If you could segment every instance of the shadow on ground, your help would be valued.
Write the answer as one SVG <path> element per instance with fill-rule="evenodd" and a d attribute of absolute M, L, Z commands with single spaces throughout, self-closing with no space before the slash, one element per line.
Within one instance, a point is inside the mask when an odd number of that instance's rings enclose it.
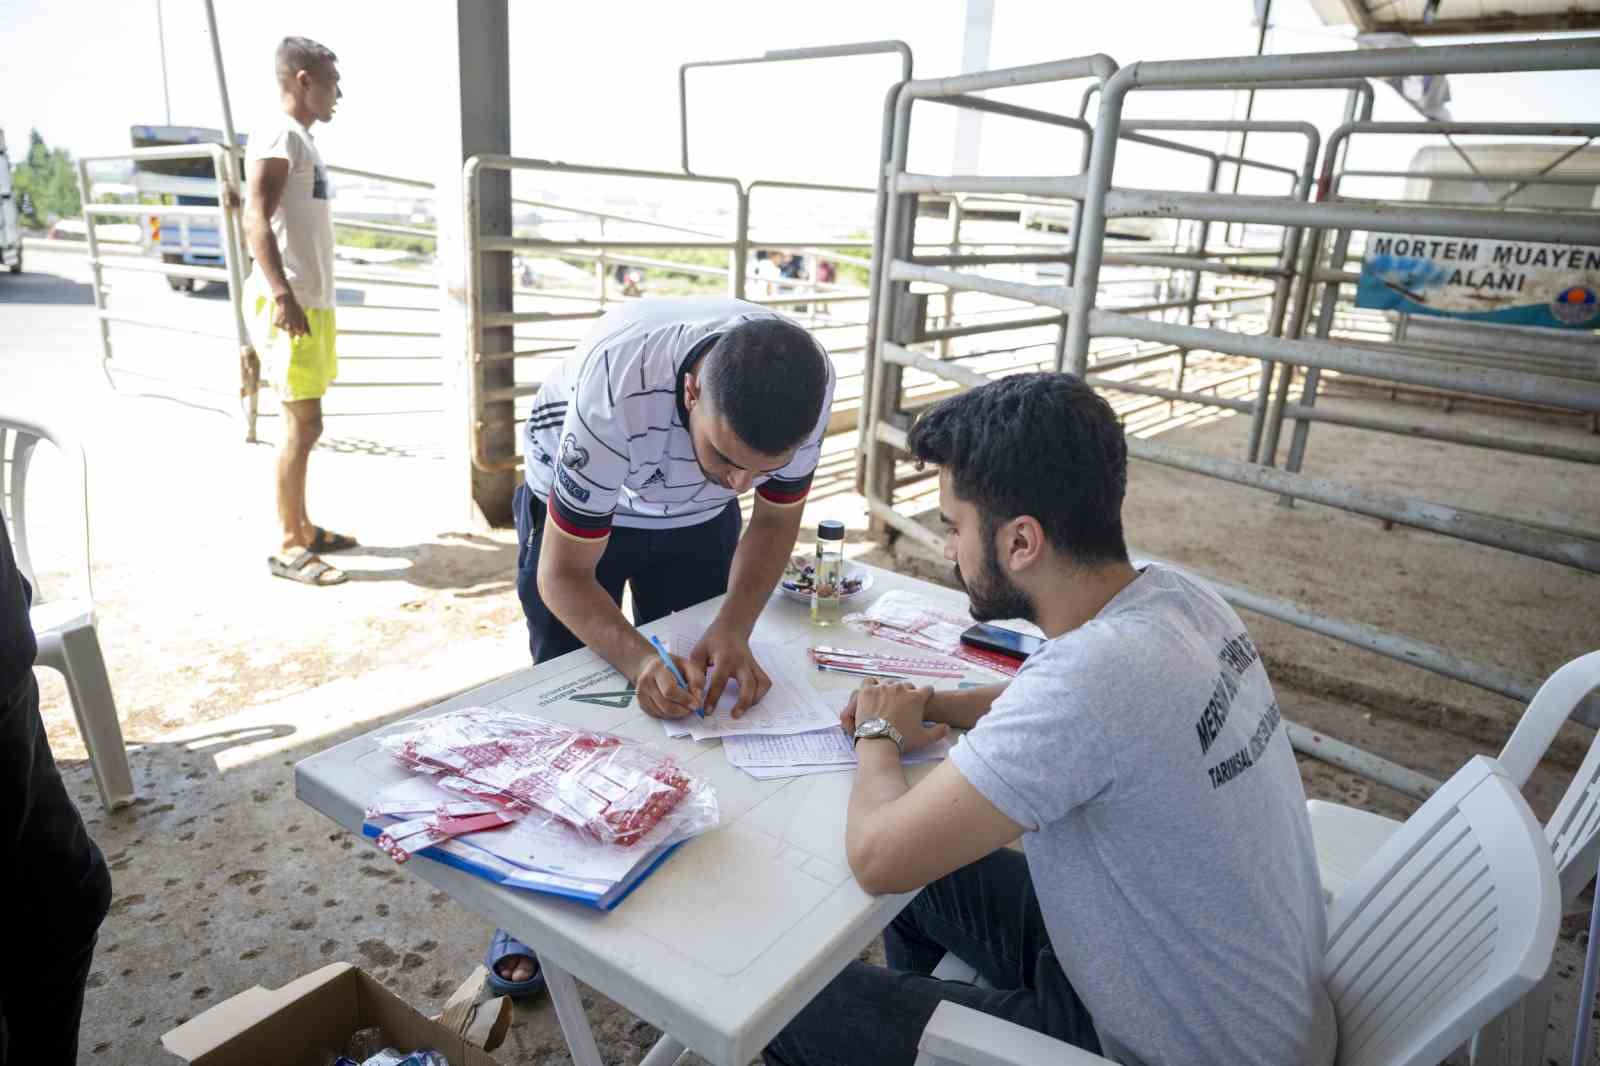
<path fill-rule="evenodd" d="M 329 451 L 340 454 L 363 455 L 393 458 L 411 458 L 438 459 L 443 457 L 443 449 L 434 444 L 383 442 L 348 436 L 321 439 L 316 446 L 318 451 Z M 324 417 L 339 417 L 336 415 L 328 415 Z"/>
<path fill-rule="evenodd" d="M 16 275 L 7 274 L 0 282 L 0 304 L 23 304 L 57 306 L 93 304 L 92 290 L 88 284 L 73 281 L 56 275 L 34 274 L 26 273 L 26 263 L 24 272 Z"/>
<path fill-rule="evenodd" d="M 472 533 L 443 533 L 439 538 L 453 543 L 430 543 L 402 546 L 381 546 L 363 545 L 346 554 L 334 557 L 353 582 L 403 581 L 421 588 L 437 590 L 471 590 L 461 595 L 477 598 L 514 590 L 518 547 Z M 360 561 L 367 558 L 405 561 L 409 565 L 387 568 L 362 568 Z"/>

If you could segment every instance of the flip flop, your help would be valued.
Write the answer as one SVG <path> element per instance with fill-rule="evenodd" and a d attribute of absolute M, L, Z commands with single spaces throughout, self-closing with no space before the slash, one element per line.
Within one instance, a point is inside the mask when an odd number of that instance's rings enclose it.
<path fill-rule="evenodd" d="M 545 980 L 535 952 L 503 929 L 497 929 L 485 954 L 484 962 L 488 972 L 487 983 L 495 994 L 517 998 L 528 996 L 544 991 Z M 534 960 L 536 968 L 534 976 L 525 981 L 510 981 L 501 977 L 497 970 L 498 963 L 510 956 L 525 956 Z"/>
<path fill-rule="evenodd" d="M 309 548 L 314 552 L 323 554 L 349 550 L 358 546 L 358 541 L 352 536 L 332 532 L 317 526 L 313 526 L 314 535 Z"/>
<path fill-rule="evenodd" d="M 279 556 L 268 556 L 269 572 L 274 576 L 304 584 L 323 587 L 341 584 L 349 578 L 345 573 L 322 560 L 308 548 L 299 547 Z"/>

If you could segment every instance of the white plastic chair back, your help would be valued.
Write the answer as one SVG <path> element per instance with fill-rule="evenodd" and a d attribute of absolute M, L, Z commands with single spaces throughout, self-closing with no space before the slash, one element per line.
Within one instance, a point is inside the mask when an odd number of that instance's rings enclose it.
<path fill-rule="evenodd" d="M 1559 731 L 1588 693 L 1600 686 L 1600 651 L 1594 651 L 1566 663 L 1547 678 L 1526 708 L 1498 757 L 1507 774 L 1520 787 L 1526 783 Z"/>
<path fill-rule="evenodd" d="M 1571 906 L 1591 879 L 1600 857 L 1600 737 L 1596 738 L 1546 826 L 1545 833 L 1553 854 L 1560 881 L 1563 905 Z M 1600 686 L 1600 650 L 1570 662 L 1559 670 L 1542 687 L 1535 702 L 1543 698 L 1546 692 L 1559 687 L 1563 698 L 1574 704 L 1586 693 Z"/>
<path fill-rule="evenodd" d="M 0 514 L 7 523 L 12 546 L 20 571 L 33 589 L 33 602 L 36 607 L 51 598 L 39 586 L 34 569 L 28 534 L 26 485 L 30 466 L 39 440 L 47 441 L 58 449 L 74 482 L 69 498 L 77 503 L 75 519 L 81 547 L 81 564 L 76 575 L 85 601 L 92 601 L 92 590 L 86 461 L 82 449 L 66 435 L 35 420 L 0 410 Z"/>
<path fill-rule="evenodd" d="M 1405 1066 L 1438 1063 L 1533 987 L 1545 973 L 1552 958 L 1560 913 L 1555 867 L 1541 827 L 1498 761 L 1478 755 L 1452 777 L 1390 838 L 1332 904 L 1324 975 L 1339 1019 L 1339 1066 Z"/>
<path fill-rule="evenodd" d="M 1543 831 L 1552 854 L 1563 912 L 1574 907 L 1600 861 L 1600 741 L 1598 737 L 1591 746 Z M 1592 652 L 1566 663 L 1547 679 L 1529 705 L 1499 757 L 1513 781 L 1524 782 L 1545 753 L 1561 726 L 1588 693 L 1600 685 L 1600 652 Z M 1473 1066 L 1501 1063 L 1507 1066 L 1542 1066 L 1546 1061 L 1547 1026 L 1554 997 L 1553 978 L 1547 973 L 1541 983 L 1479 1034 L 1472 1047 Z"/>

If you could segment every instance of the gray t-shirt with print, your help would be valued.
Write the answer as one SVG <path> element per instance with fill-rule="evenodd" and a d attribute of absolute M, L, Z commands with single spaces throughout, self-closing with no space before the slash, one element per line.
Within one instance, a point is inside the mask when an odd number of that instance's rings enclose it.
<path fill-rule="evenodd" d="M 987 715 L 953 748 L 951 759 L 968 781 L 1025 830 L 1024 847 L 1054 952 L 1094 1020 L 1106 1054 L 1125 1064 L 1321 1065 L 1333 1062 L 1337 1037 L 1333 1009 L 1322 980 L 1326 919 L 1301 780 L 1264 667 L 1236 612 L 1204 584 L 1170 567 L 1150 564 L 1091 621 L 1049 642 L 1030 658 Z"/>

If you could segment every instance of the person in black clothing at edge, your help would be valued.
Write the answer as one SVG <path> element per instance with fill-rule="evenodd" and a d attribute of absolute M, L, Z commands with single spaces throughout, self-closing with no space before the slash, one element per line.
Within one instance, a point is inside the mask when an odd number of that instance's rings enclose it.
<path fill-rule="evenodd" d="M 0 970 L 0 1066 L 69 1066 L 76 1061 L 83 997 L 98 930 L 111 902 L 111 881 L 104 857 L 90 837 L 64 785 L 49 748 L 39 709 L 39 693 L 32 669 L 37 648 L 28 613 L 32 592 L 14 560 L 5 521 L 0 515 L 0 912 L 11 921 L 6 954 L 11 963 Z"/>

